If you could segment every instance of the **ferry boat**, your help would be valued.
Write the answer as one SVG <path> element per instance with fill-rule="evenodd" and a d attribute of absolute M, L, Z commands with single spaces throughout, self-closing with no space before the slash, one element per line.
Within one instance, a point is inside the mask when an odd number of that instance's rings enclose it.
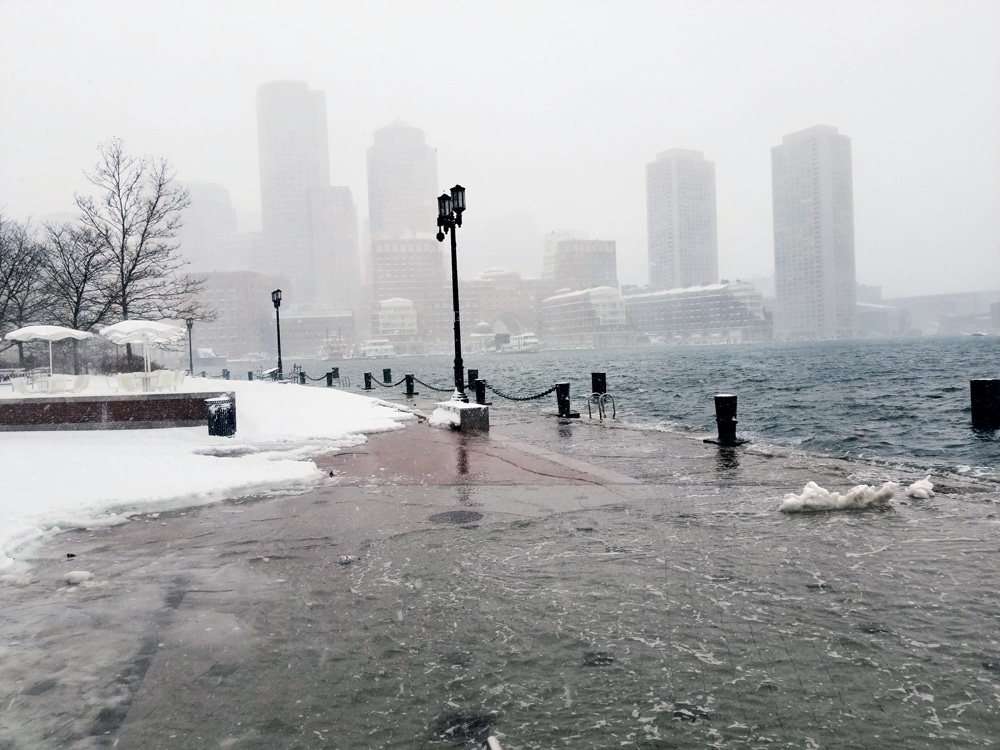
<path fill-rule="evenodd" d="M 356 353 L 356 358 L 369 359 L 377 359 L 390 358 L 395 356 L 394 348 L 391 342 L 386 339 L 371 339 L 362 342 L 359 346 Z"/>
<path fill-rule="evenodd" d="M 511 335 L 509 341 L 502 344 L 499 350 L 500 354 L 513 354 L 536 353 L 541 350 L 541 343 L 535 334 L 530 332 L 526 332 L 522 334 Z"/>

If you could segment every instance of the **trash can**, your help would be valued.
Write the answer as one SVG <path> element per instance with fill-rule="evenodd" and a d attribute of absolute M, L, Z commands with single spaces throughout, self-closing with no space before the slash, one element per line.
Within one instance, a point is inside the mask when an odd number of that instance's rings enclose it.
<path fill-rule="evenodd" d="M 236 406 L 235 393 L 230 393 L 205 400 L 207 405 L 208 431 L 209 436 L 217 436 L 230 437 L 236 433 Z"/>

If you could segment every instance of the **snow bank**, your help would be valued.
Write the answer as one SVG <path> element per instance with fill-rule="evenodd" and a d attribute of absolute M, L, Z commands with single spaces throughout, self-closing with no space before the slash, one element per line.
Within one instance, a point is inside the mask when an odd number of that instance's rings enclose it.
<path fill-rule="evenodd" d="M 206 427 L 136 430 L 7 432 L 0 435 L 0 489 L 0 570 L 10 567 L 24 544 L 42 539 L 62 528 L 92 528 L 127 522 L 129 515 L 169 504 L 191 506 L 256 492 L 277 490 L 319 481 L 323 475 L 308 458 L 335 448 L 364 442 L 366 434 L 400 428 L 414 416 L 387 403 L 334 389 L 270 383 L 187 378 L 182 391 L 235 391 L 237 406 L 237 434 L 234 438 L 209 437 Z"/>

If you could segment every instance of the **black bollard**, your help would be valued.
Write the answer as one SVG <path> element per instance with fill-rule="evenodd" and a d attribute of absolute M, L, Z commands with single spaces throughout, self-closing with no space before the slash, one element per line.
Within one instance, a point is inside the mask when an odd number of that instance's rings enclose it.
<path fill-rule="evenodd" d="M 995 429 L 1000 428 L 1000 379 L 976 379 L 970 381 L 972 420 L 974 427 L 981 429 Z"/>
<path fill-rule="evenodd" d="M 383 384 L 392 384 L 392 379 L 391 368 L 384 368 L 382 372 L 383 372 Z"/>
<path fill-rule="evenodd" d="M 486 381 L 481 379 L 476 379 L 473 385 L 475 391 L 476 405 L 488 405 L 486 398 Z"/>
<path fill-rule="evenodd" d="M 339 368 L 340 367 L 332 367 L 330 373 L 333 379 L 339 380 L 340 379 Z"/>
<path fill-rule="evenodd" d="M 706 442 L 715 442 L 723 446 L 735 446 L 746 442 L 736 437 L 737 411 L 737 396 L 732 394 L 715 394 L 715 405 L 718 434 L 718 440 L 706 439 Z"/>
<path fill-rule="evenodd" d="M 578 418 L 580 413 L 571 412 L 570 389 L 570 382 L 561 382 L 555 384 L 558 410 L 558 416 L 561 418 Z"/>
<path fill-rule="evenodd" d="M 592 394 L 603 394 L 607 393 L 606 378 L 606 373 L 593 372 L 591 375 L 592 381 Z"/>
<path fill-rule="evenodd" d="M 299 374 L 299 382 L 302 386 L 306 384 L 306 374 L 304 371 L 300 371 Z"/>
<path fill-rule="evenodd" d="M 405 378 L 406 396 L 408 397 L 412 397 L 416 395 L 414 389 L 414 374 L 407 374 L 403 377 Z"/>
<path fill-rule="evenodd" d="M 372 373 L 366 372 L 364 375 L 364 390 L 372 390 Z"/>
<path fill-rule="evenodd" d="M 222 369 L 222 375 L 225 380 L 229 380 L 230 378 L 230 370 L 226 368 Z"/>
<path fill-rule="evenodd" d="M 478 369 L 473 369 L 469 368 L 467 372 L 468 372 L 467 388 L 472 389 L 476 380 L 477 380 L 479 376 Z"/>
<path fill-rule="evenodd" d="M 253 381 L 254 377 L 253 378 L 254 374 L 253 371 L 248 371 L 247 374 L 247 380 L 249 381 Z"/>
<path fill-rule="evenodd" d="M 333 383 L 333 372 L 329 370 L 326 374 L 326 387 L 332 387 Z"/>

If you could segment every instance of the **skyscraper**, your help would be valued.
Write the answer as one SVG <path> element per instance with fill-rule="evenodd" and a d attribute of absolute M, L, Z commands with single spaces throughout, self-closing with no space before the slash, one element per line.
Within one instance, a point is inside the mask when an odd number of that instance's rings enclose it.
<path fill-rule="evenodd" d="M 715 179 L 714 163 L 706 160 L 702 152 L 682 149 L 672 149 L 658 154 L 655 161 L 646 166 L 649 283 L 655 290 L 711 284 L 718 282 L 718 258 Z"/>
<path fill-rule="evenodd" d="M 398 120 L 374 132 L 374 145 L 368 148 L 367 162 L 370 232 L 373 239 L 404 239 L 435 236 L 436 228 L 437 206 L 436 199 L 439 191 L 435 150 L 426 144 L 423 131 Z"/>
<path fill-rule="evenodd" d="M 351 303 L 337 292 L 338 288 L 357 289 L 360 283 L 357 260 L 356 215 L 344 216 L 355 211 L 347 188 L 331 188 L 325 98 L 324 92 L 311 90 L 302 81 L 274 81 L 258 87 L 257 103 L 262 222 L 264 239 L 257 263 L 258 270 L 287 279 L 284 297 L 290 309 L 332 309 L 349 307 Z"/>
<path fill-rule="evenodd" d="M 374 132 L 374 144 L 368 149 L 367 160 L 370 232 L 373 329 L 390 338 L 400 350 L 419 351 L 418 341 L 444 340 L 450 331 L 447 325 L 450 299 L 443 260 L 446 244 L 437 243 L 437 166 L 435 150 L 426 144 L 423 131 L 398 120 Z M 416 316 L 417 330 L 415 334 L 397 334 L 383 328 L 379 320 L 384 311 L 382 303 L 388 300 L 412 302 Z"/>
<path fill-rule="evenodd" d="M 783 137 L 782 145 L 772 147 L 772 177 L 776 308 L 775 313 L 775 336 L 784 339 L 821 339 L 854 337 L 857 325 L 851 143 L 832 126 L 816 126 Z"/>

